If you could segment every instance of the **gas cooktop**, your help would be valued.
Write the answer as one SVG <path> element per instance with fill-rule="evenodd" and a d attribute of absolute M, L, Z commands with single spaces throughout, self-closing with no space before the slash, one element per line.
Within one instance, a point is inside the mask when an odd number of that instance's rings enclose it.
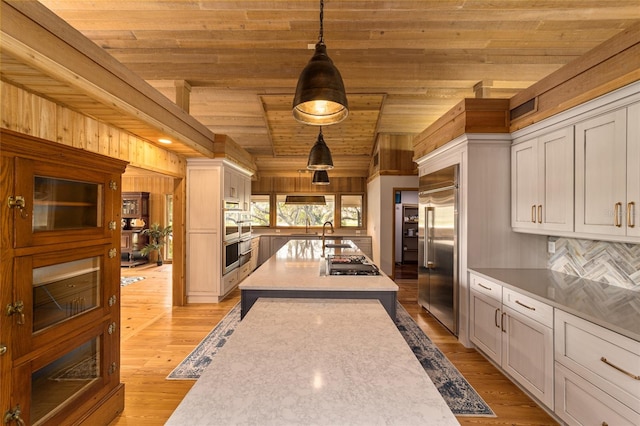
<path fill-rule="evenodd" d="M 369 263 L 366 257 L 361 255 L 330 255 L 328 258 L 328 267 L 329 275 L 350 275 L 367 276 L 380 275 L 380 272 L 376 265 Z"/>

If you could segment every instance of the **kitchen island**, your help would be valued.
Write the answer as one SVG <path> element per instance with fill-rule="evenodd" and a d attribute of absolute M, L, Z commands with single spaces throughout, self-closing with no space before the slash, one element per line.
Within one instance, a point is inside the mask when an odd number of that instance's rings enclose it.
<path fill-rule="evenodd" d="M 327 275 L 325 258 L 322 257 L 322 240 L 291 240 L 239 285 L 241 292 L 241 317 L 244 318 L 258 298 L 310 298 L 333 299 L 378 299 L 391 318 L 395 319 L 398 286 L 382 272 L 378 275 L 345 275 L 337 276 Z M 331 242 L 337 244 L 348 244 L 352 248 L 325 248 L 325 256 L 340 255 L 365 256 L 349 239 Z"/>
<path fill-rule="evenodd" d="M 403 425 L 419 425 L 446 426 L 459 424 L 435 386 L 422 367 L 393 322 L 377 300 L 315 299 L 285 299 L 268 298 L 258 300 L 244 319 L 168 420 L 167 425 Z"/>

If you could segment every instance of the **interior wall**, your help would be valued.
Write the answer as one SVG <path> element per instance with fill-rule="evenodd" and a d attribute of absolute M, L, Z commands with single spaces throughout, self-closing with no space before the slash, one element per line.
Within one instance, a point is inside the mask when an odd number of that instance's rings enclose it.
<path fill-rule="evenodd" d="M 403 205 L 418 205 L 418 191 L 410 191 L 406 190 L 401 192 L 401 204 L 395 204 L 395 252 L 395 262 L 402 262 L 403 246 L 402 241 L 403 211 Z"/>
<path fill-rule="evenodd" d="M 393 272 L 393 250 L 394 220 L 394 211 L 395 207 L 394 198 L 394 194 L 395 188 L 407 188 L 418 187 L 419 180 L 418 176 L 378 176 L 370 181 L 367 186 L 368 206 L 368 234 L 372 236 L 372 240 L 374 261 L 385 274 L 391 276 Z"/>

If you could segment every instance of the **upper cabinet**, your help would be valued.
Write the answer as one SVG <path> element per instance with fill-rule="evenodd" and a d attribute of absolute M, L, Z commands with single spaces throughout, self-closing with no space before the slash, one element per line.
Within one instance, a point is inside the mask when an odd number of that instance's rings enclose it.
<path fill-rule="evenodd" d="M 512 227 L 525 229 L 529 232 L 542 233 L 549 231 L 573 231 L 573 128 L 566 128 L 543 135 L 512 146 L 511 160 L 512 164 Z"/>
<path fill-rule="evenodd" d="M 640 163 L 640 102 L 630 106 L 580 122 L 576 126 L 576 233 L 592 234 L 596 237 L 601 235 L 618 237 L 626 241 L 640 241 L 638 205 L 640 201 L 640 174 L 638 170 Z"/>
<path fill-rule="evenodd" d="M 515 231 L 540 234 L 637 243 L 640 239 L 638 204 L 640 200 L 640 85 L 636 83 L 618 91 L 534 125 L 522 137 L 516 132 L 511 154 L 512 227 Z"/>

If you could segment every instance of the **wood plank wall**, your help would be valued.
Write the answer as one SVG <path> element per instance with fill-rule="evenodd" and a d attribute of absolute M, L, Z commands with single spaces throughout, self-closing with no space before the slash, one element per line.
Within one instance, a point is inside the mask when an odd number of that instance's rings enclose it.
<path fill-rule="evenodd" d="M 29 135 L 127 161 L 134 166 L 177 177 L 184 177 L 186 173 L 186 161 L 184 157 L 172 153 L 124 131 L 62 106 L 6 82 L 0 80 L 0 118 L 2 127 Z"/>
<path fill-rule="evenodd" d="M 149 216 L 150 224 L 155 223 L 159 223 L 165 227 L 166 195 L 172 195 L 174 188 L 174 179 L 170 177 L 154 176 L 128 176 L 126 171 L 122 178 L 122 192 L 149 192 Z"/>
<path fill-rule="evenodd" d="M 366 178 L 362 177 L 331 177 L 329 170 L 330 180 L 330 185 L 311 185 L 312 173 L 301 173 L 299 177 L 295 177 L 261 176 L 259 180 L 252 182 L 252 194 L 272 194 L 317 193 L 364 193 L 366 190 Z"/>
<path fill-rule="evenodd" d="M 398 176 L 405 175 L 418 175 L 417 165 L 413 160 L 413 135 L 402 135 L 380 134 L 377 139 L 369 171 L 369 180 L 379 175 L 394 175 Z"/>

